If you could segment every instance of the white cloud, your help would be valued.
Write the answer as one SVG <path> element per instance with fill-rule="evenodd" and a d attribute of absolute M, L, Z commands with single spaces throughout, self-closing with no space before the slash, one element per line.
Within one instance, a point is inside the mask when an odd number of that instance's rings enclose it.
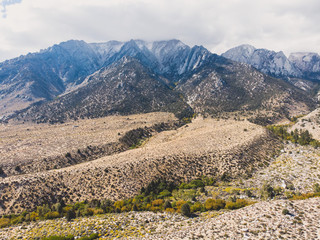
<path fill-rule="evenodd" d="M 221 53 L 232 47 L 245 43 L 251 44 L 259 48 L 266 48 L 287 53 L 295 51 L 311 51 L 320 52 L 320 27 L 319 23 L 320 17 L 317 11 L 320 7 L 320 1 L 316 0 L 224 0 L 164 0 L 158 1 L 140 0 L 24 0 L 2 0 L 1 5 L 6 13 L 6 18 L 0 18 L 0 60 L 11 58 L 29 52 L 37 51 L 59 42 L 71 39 L 80 39 L 89 42 L 100 42 L 112 40 L 119 40 L 124 41 L 132 39 L 159 40 L 177 38 L 190 45 L 202 45 L 214 52 Z"/>
<path fill-rule="evenodd" d="M 12 5 L 19 3 L 21 3 L 22 0 L 1 0 L 0 2 L 2 17 L 5 18 L 6 18 L 7 14 L 6 16 L 7 6 Z"/>

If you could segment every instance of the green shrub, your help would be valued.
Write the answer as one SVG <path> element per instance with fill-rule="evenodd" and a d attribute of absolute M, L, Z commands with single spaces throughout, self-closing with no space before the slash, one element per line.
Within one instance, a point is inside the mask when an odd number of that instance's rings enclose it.
<path fill-rule="evenodd" d="M 191 214 L 190 207 L 188 203 L 186 203 L 182 205 L 181 208 L 181 214 L 185 216 L 190 216 Z"/>
<path fill-rule="evenodd" d="M 51 210 L 48 204 L 44 204 L 46 205 L 38 206 L 37 209 L 37 213 L 38 213 L 40 217 L 44 217 L 45 214 L 51 211 Z"/>
<path fill-rule="evenodd" d="M 172 195 L 171 192 L 165 189 L 164 191 L 160 192 L 160 195 L 159 193 L 158 198 L 163 198 L 168 197 Z"/>
<path fill-rule="evenodd" d="M 220 178 L 221 181 L 228 182 L 230 179 L 230 177 L 228 173 L 226 172 L 224 172 Z"/>
<path fill-rule="evenodd" d="M 273 188 L 274 194 L 276 196 L 281 195 L 282 192 L 283 194 L 283 188 L 282 188 L 278 186 Z"/>
<path fill-rule="evenodd" d="M 245 193 L 250 199 L 253 195 L 252 192 L 250 190 L 246 189 L 245 192 Z"/>
<path fill-rule="evenodd" d="M 76 217 L 76 214 L 74 210 L 72 209 L 68 210 L 66 213 L 66 217 L 68 221 L 70 221 Z"/>
<path fill-rule="evenodd" d="M 44 218 L 47 219 L 53 219 L 61 217 L 60 216 L 59 212 L 55 211 L 51 212 L 49 212 L 44 215 Z"/>
<path fill-rule="evenodd" d="M 224 200 L 220 199 L 210 199 L 210 198 L 206 200 L 205 204 L 205 208 L 208 210 L 219 210 L 224 208 L 226 204 L 226 202 Z"/>
<path fill-rule="evenodd" d="M 191 212 L 193 212 L 204 211 L 205 209 L 202 203 L 201 202 L 198 202 L 194 203 L 191 207 Z"/>
<path fill-rule="evenodd" d="M 87 207 L 87 209 L 86 207 L 83 213 L 84 216 L 93 216 L 94 214 L 94 209 L 92 208 Z"/>
<path fill-rule="evenodd" d="M 165 201 L 163 208 L 166 209 L 168 208 L 172 208 L 172 206 L 170 202 L 171 201 L 166 200 L 168 201 Z"/>
<path fill-rule="evenodd" d="M 271 184 L 264 184 L 261 190 L 260 189 L 261 198 L 267 199 L 268 198 L 272 198 L 276 195 L 275 194 L 274 190 L 272 186 L 269 185 Z"/>
<path fill-rule="evenodd" d="M 192 188 L 189 184 L 185 183 L 181 183 L 181 186 L 180 184 L 179 189 L 191 189 Z"/>
<path fill-rule="evenodd" d="M 91 240 L 96 239 L 100 236 L 96 233 L 94 233 L 89 236 L 82 237 L 77 240 Z"/>
<path fill-rule="evenodd" d="M 53 210 L 59 213 L 62 213 L 63 207 L 61 203 L 57 203 L 53 205 Z"/>
<path fill-rule="evenodd" d="M 316 193 L 320 192 L 320 186 L 317 182 L 316 184 L 314 184 L 313 188 L 315 193 Z"/>
<path fill-rule="evenodd" d="M 192 186 L 192 188 L 195 188 L 204 187 L 205 185 L 202 180 L 198 179 L 194 180 L 193 180 L 188 184 Z"/>
<path fill-rule="evenodd" d="M 283 215 L 288 215 L 289 214 L 289 210 L 287 209 L 283 209 L 282 212 Z"/>
<path fill-rule="evenodd" d="M 237 199 L 236 202 L 227 202 L 225 206 L 226 209 L 230 209 L 230 210 L 242 208 L 248 205 L 250 205 L 250 202 L 246 201 L 248 200 L 242 199 Z"/>
<path fill-rule="evenodd" d="M 68 236 L 53 236 L 42 238 L 42 240 L 74 240 L 74 236 L 70 235 Z"/>
<path fill-rule="evenodd" d="M 11 218 L 10 224 L 12 225 L 16 224 L 21 223 L 24 221 L 24 217 L 22 216 L 15 216 Z"/>
<path fill-rule="evenodd" d="M 139 211 L 139 210 L 136 204 L 133 204 L 132 209 L 132 211 Z"/>
<path fill-rule="evenodd" d="M 287 199 L 289 199 L 293 197 L 294 195 L 292 191 L 285 191 L 284 194 Z"/>
<path fill-rule="evenodd" d="M 210 178 L 206 176 L 203 176 L 202 178 L 202 182 L 203 182 L 205 186 L 214 186 L 216 182 L 216 179 L 212 178 L 212 177 Z"/>
<path fill-rule="evenodd" d="M 10 219 L 8 218 L 0 218 L 0 228 L 2 228 L 6 227 L 10 225 Z"/>

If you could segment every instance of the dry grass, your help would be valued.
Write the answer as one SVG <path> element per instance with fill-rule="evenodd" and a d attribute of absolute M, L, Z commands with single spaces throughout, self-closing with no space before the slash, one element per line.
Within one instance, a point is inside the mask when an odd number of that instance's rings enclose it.
<path fill-rule="evenodd" d="M 192 123 L 176 130 L 160 133 L 149 140 L 143 147 L 105 157 L 89 162 L 57 170 L 46 171 L 39 173 L 8 177 L 0 181 L 0 186 L 3 190 L 2 199 L 3 208 L 0 212 L 18 212 L 25 208 L 29 209 L 46 201 L 53 201 L 61 199 L 67 202 L 98 198 L 119 199 L 135 195 L 140 188 L 156 178 L 163 177 L 175 181 L 187 181 L 197 176 L 206 175 L 216 176 L 225 173 L 236 176 L 244 173 L 261 162 L 268 158 L 268 154 L 272 153 L 277 146 L 278 142 L 268 135 L 264 128 L 245 121 L 218 121 L 211 119 L 197 119 Z"/>
<path fill-rule="evenodd" d="M 109 143 L 117 142 L 124 133 L 130 130 L 145 126 L 149 127 L 157 123 L 167 122 L 177 120 L 172 113 L 151 113 L 126 116 L 113 116 L 96 119 L 83 120 L 75 121 L 56 125 L 23 123 L 13 124 L 0 124 L 0 167 L 4 168 L 5 172 L 12 171 L 18 165 L 24 165 L 33 163 L 37 164 L 37 160 L 64 155 L 68 152 L 76 151 L 79 149 L 85 149 L 89 146 L 100 146 Z"/>

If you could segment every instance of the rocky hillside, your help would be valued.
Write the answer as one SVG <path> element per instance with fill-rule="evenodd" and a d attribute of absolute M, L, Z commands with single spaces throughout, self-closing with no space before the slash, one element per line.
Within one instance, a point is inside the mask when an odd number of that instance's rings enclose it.
<path fill-rule="evenodd" d="M 233 60 L 251 64 L 254 68 L 228 60 L 223 57 L 213 54 L 201 46 L 190 47 L 177 40 L 150 42 L 139 40 L 132 40 L 127 42 L 87 43 L 83 41 L 70 41 L 55 45 L 38 53 L 33 53 L 0 63 L 0 117 L 4 120 L 17 117 L 22 120 L 32 120 L 38 122 L 50 122 L 54 123 L 79 118 L 92 118 L 115 114 L 127 114 L 157 111 L 169 111 L 174 113 L 179 117 L 189 116 L 193 113 L 188 104 L 192 104 L 196 112 L 232 111 L 237 110 L 267 108 L 278 113 L 289 112 L 294 108 L 296 112 L 301 113 L 314 108 L 315 99 L 313 99 L 319 87 L 317 83 L 293 77 L 305 77 L 283 54 L 264 50 L 255 49 L 249 46 L 244 46 L 228 51 L 224 56 Z M 267 74 L 278 77 L 285 78 L 285 80 L 276 80 L 261 74 L 255 68 Z M 274 93 L 269 90 L 274 88 Z"/>
<path fill-rule="evenodd" d="M 159 75 L 136 58 L 124 57 L 110 66 L 99 70 L 85 79 L 76 89 L 52 101 L 35 105 L 12 116 L 12 118 L 25 121 L 46 122 L 54 123 L 81 118 L 94 118 L 117 114 L 121 115 L 160 111 L 168 111 L 173 113 L 179 118 L 190 117 L 194 112 L 214 114 L 224 112 L 265 110 L 277 114 L 282 118 L 306 113 L 315 108 L 315 101 L 311 86 L 305 90 L 299 89 L 292 84 L 283 80 L 270 77 L 245 64 L 237 63 L 217 55 L 211 55 L 199 66 L 181 76 L 181 79 L 172 86 L 172 82 L 163 75 Z"/>
<path fill-rule="evenodd" d="M 133 211 L 119 214 L 112 214 L 98 215 L 91 217 L 80 217 L 70 221 L 59 219 L 25 223 L 5 228 L 0 230 L 0 238 L 11 239 L 43 237 L 55 235 L 65 236 L 69 234 L 76 236 L 86 236 L 96 232 L 103 239 L 123 238 L 140 239 L 206 239 L 210 238 L 219 239 L 316 239 L 319 233 L 319 197 L 308 199 L 300 193 L 313 192 L 312 186 L 319 182 L 319 150 L 309 146 L 301 146 L 289 143 L 271 162 L 264 162 L 264 167 L 255 172 L 250 178 L 219 184 L 215 186 L 206 186 L 204 194 L 208 197 L 220 197 L 216 189 L 220 189 L 222 194 L 231 193 L 238 199 L 244 198 L 244 191 L 250 189 L 253 198 L 257 203 L 238 210 L 221 210 L 202 213 L 198 212 L 190 218 L 171 213 L 167 211 L 155 213 L 151 212 L 137 212 Z M 185 140 L 186 135 L 181 133 L 173 138 L 171 132 L 164 132 L 148 141 L 151 145 L 160 144 L 170 139 L 180 139 Z M 258 195 L 261 194 L 261 188 L 268 183 L 276 195 L 273 200 L 266 201 L 259 199 Z M 304 200 L 287 200 L 294 194 Z M 193 128 L 191 132 L 195 130 L 194 126 L 184 127 L 184 131 L 189 131 L 189 127 Z M 202 201 L 198 195 L 197 201 Z M 232 123 L 228 121 L 223 124 Z M 195 191 L 193 188 L 188 190 Z"/>
<path fill-rule="evenodd" d="M 317 239 L 319 232 L 319 214 L 320 214 L 318 198 L 298 201 L 280 200 L 272 202 L 266 201 L 238 210 L 225 212 L 220 212 L 193 218 L 187 218 L 178 214 L 166 213 L 138 212 L 134 212 L 118 214 L 110 214 L 99 216 L 75 219 L 74 221 L 68 223 L 65 219 L 41 221 L 24 226 L 16 226 L 0 230 L 0 237 L 4 239 L 18 239 L 23 237 L 27 239 L 56 235 L 63 236 L 70 234 L 77 236 L 89 235 L 93 232 L 99 233 L 101 239 L 112 239 L 117 238 L 124 239 L 128 238 L 133 239 L 223 239 L 294 239 Z M 286 208 L 290 213 L 286 215 L 281 212 Z"/>
<path fill-rule="evenodd" d="M 182 97 L 176 92 L 169 88 L 165 79 L 155 74 L 141 64 L 138 60 L 128 57 L 124 57 L 118 62 L 107 68 L 101 69 L 86 79 L 82 86 L 76 90 L 53 101 L 39 105 L 33 106 L 27 110 L 17 115 L 16 119 L 27 120 L 34 120 L 37 122 L 52 122 L 50 123 L 62 122 L 70 119 L 87 118 L 94 118 L 117 114 L 125 115 L 130 114 L 163 111 L 167 111 L 175 113 L 180 118 L 192 115 L 192 109 L 184 102 Z"/>
<path fill-rule="evenodd" d="M 66 202 L 81 201 L 88 199 L 94 199 L 108 198 L 114 200 L 132 196 L 153 180 L 163 178 L 176 182 L 187 181 L 197 176 L 220 176 L 224 173 L 234 177 L 245 175 L 260 164 L 266 162 L 280 144 L 263 128 L 245 121 L 217 121 L 210 119 L 199 119 L 179 129 L 160 133 L 154 136 L 141 147 L 117 154 L 103 157 L 93 161 L 65 168 L 29 174 L 7 177 L 0 180 L 0 187 L 2 191 L 0 202 L 0 213 L 19 212 L 25 209 L 31 209 L 46 202 L 54 202 L 62 200 Z"/>
<path fill-rule="evenodd" d="M 302 130 L 304 131 L 307 129 L 314 139 L 319 140 L 320 140 L 320 109 L 318 108 L 308 114 L 298 119 L 296 123 L 288 130 L 293 131 L 296 129 L 299 131 Z"/>
<path fill-rule="evenodd" d="M 265 49 L 257 49 L 250 45 L 240 45 L 240 46 L 233 48 L 222 54 L 225 57 L 234 61 L 248 64 L 254 67 L 260 71 L 267 74 L 278 78 L 282 78 L 293 84 L 298 87 L 306 88 L 306 85 L 314 84 L 315 81 L 319 85 L 320 75 L 320 56 L 316 53 L 307 52 L 303 52 L 291 53 L 288 59 L 282 51 L 278 52 L 273 51 Z"/>
<path fill-rule="evenodd" d="M 132 40 L 128 42 L 122 42 L 112 41 L 104 43 L 87 43 L 83 41 L 70 40 L 50 47 L 37 53 L 33 53 L 0 63 L 0 118 L 7 116 L 17 110 L 23 109 L 36 102 L 52 100 L 58 95 L 67 93 L 83 82 L 85 78 L 103 67 L 110 65 L 118 61 L 125 56 L 133 57 L 137 59 L 147 67 L 153 69 L 154 72 L 161 74 L 173 81 L 184 73 L 200 66 L 211 53 L 203 47 L 196 46 L 192 48 L 177 40 L 162 41 L 154 42 L 146 42 L 139 40 Z"/>
<path fill-rule="evenodd" d="M 320 80 L 320 58 L 319 54 L 315 53 L 305 52 L 306 53 L 299 52 L 297 53 L 291 53 L 289 57 L 289 59 L 294 65 L 297 68 L 303 73 L 303 77 L 307 79 L 318 80 Z"/>
<path fill-rule="evenodd" d="M 177 87 L 185 96 L 188 104 L 197 112 L 208 112 L 213 113 L 227 111 L 255 110 L 257 109 L 271 111 L 280 113 L 284 116 L 294 115 L 298 112 L 306 112 L 315 107 L 313 99 L 309 97 L 306 91 L 300 90 L 289 83 L 280 79 L 273 78 L 258 71 L 254 68 L 246 64 L 236 63 L 220 56 L 214 55 L 204 64 L 191 73 L 191 75 L 181 80 Z"/>
<path fill-rule="evenodd" d="M 51 47 L 38 53 L 33 53 L 0 63 L 0 96 L 1 101 L 0 114 L 5 116 L 16 110 L 22 109 L 35 102 L 42 100 L 50 100 L 63 93 L 69 88 L 82 81 L 87 76 L 101 67 L 101 62 L 99 57 L 89 45 L 82 41 L 69 41 Z"/>
<path fill-rule="evenodd" d="M 294 64 L 286 57 L 282 51 L 278 52 L 273 51 L 265 49 L 257 49 L 250 45 L 240 45 L 240 46 L 233 48 L 222 54 L 222 56 L 237 62 L 245 63 L 250 65 L 254 67 L 264 73 L 276 77 L 284 78 L 291 77 L 302 77 L 302 73 L 301 73 L 300 69 L 296 68 Z"/>

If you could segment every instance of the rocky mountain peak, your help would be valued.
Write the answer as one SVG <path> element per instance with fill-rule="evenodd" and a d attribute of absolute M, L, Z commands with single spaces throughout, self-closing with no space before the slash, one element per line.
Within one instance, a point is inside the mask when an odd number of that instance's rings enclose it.
<path fill-rule="evenodd" d="M 180 41 L 174 40 L 149 42 L 141 40 L 131 40 L 127 42 L 111 41 L 104 43 L 87 43 L 83 41 L 72 40 L 55 45 L 38 53 L 29 54 L 0 64 L 0 118 L 13 114 L 16 109 L 26 113 L 17 113 L 20 117 L 41 121 L 56 121 L 81 117 L 95 117 L 119 113 L 123 114 L 163 110 L 177 113 L 181 116 L 185 115 L 183 111 L 190 113 L 188 103 L 192 103 L 196 110 L 203 111 L 234 111 L 238 107 L 249 106 L 259 92 L 268 91 L 266 79 L 261 73 L 252 69 L 248 64 L 269 75 L 284 77 L 299 76 L 300 70 L 287 59 L 283 52 L 276 52 L 263 49 L 257 49 L 249 45 L 242 45 L 226 52 L 223 57 L 213 54 L 202 46 L 195 46 L 191 48 Z M 261 96 L 260 104 L 252 104 L 252 109 L 260 107 L 268 96 Z M 281 91 L 281 95 L 286 92 L 286 88 L 293 92 L 293 86 L 286 84 Z M 224 57 L 245 63 L 240 65 Z M 41 105 L 28 108 L 32 104 L 37 102 Z M 273 87 L 277 84 L 283 84 L 279 80 Z M 242 104 L 236 106 L 235 101 Z M 144 102 L 151 101 L 149 105 Z M 58 116 L 52 116 L 51 112 Z"/>
<path fill-rule="evenodd" d="M 289 57 L 289 60 L 295 64 L 300 70 L 305 71 L 316 72 L 320 72 L 320 58 L 319 54 L 310 52 L 298 52 L 294 53 L 291 53 Z"/>
<path fill-rule="evenodd" d="M 265 49 L 257 49 L 250 45 L 240 45 L 240 46 L 233 48 L 222 54 L 222 56 L 237 62 L 245 63 L 251 65 L 264 73 L 268 74 L 275 77 L 285 78 L 292 77 L 301 77 L 302 75 L 299 69 L 296 68 L 285 55 L 282 51 L 278 52 L 273 51 Z"/>
<path fill-rule="evenodd" d="M 249 64 L 249 60 L 252 56 L 254 52 L 257 49 L 253 46 L 248 44 L 244 44 L 233 48 L 222 54 L 222 56 L 232 60 L 235 61 Z"/>

